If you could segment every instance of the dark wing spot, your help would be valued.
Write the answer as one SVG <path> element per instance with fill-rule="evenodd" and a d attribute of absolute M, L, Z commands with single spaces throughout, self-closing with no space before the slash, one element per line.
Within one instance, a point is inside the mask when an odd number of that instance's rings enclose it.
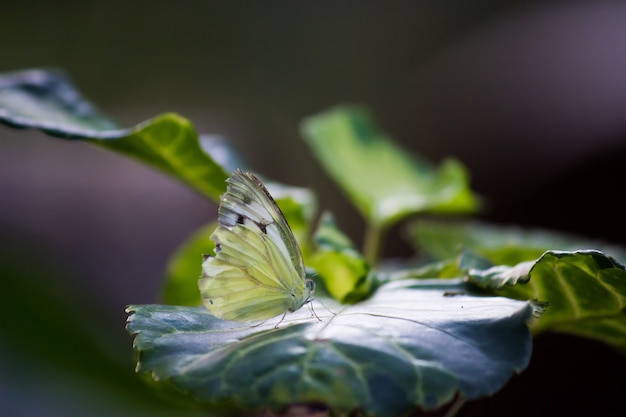
<path fill-rule="evenodd" d="M 267 230 L 266 227 L 267 225 L 263 223 L 255 222 L 255 223 L 257 226 L 262 232 L 262 233 L 267 234 Z"/>
<path fill-rule="evenodd" d="M 237 218 L 236 223 L 239 224 L 243 225 L 245 221 L 245 217 L 243 215 L 239 214 Z"/>
<path fill-rule="evenodd" d="M 219 253 L 217 252 L 221 251 L 221 245 L 220 243 L 216 243 L 215 246 L 215 253 Z"/>
<path fill-rule="evenodd" d="M 451 291 L 447 291 L 443 293 L 443 296 L 446 297 L 452 297 L 456 296 L 465 295 L 465 292 L 460 290 L 455 290 Z"/>

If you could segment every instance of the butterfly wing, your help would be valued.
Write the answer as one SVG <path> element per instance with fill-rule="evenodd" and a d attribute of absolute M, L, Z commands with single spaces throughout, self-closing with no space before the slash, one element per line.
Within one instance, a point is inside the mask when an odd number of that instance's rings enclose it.
<path fill-rule="evenodd" d="M 237 170 L 229 179 L 227 191 L 222 197 L 219 210 L 218 227 L 211 237 L 216 244 L 216 255 L 205 259 L 199 285 L 204 305 L 217 317 L 229 320 L 244 321 L 261 320 L 276 316 L 289 310 L 296 311 L 309 297 L 310 289 L 305 282 L 305 271 L 302 256 L 296 241 L 282 213 L 262 183 L 254 175 Z"/>
<path fill-rule="evenodd" d="M 300 249 L 296 240 L 283 214 L 261 181 L 252 174 L 236 170 L 228 180 L 229 184 L 227 191 L 223 196 L 220 204 L 218 222 L 228 228 L 241 223 L 257 228 L 260 233 L 267 234 L 285 256 L 291 261 L 299 276 L 305 277 L 305 268 Z"/>

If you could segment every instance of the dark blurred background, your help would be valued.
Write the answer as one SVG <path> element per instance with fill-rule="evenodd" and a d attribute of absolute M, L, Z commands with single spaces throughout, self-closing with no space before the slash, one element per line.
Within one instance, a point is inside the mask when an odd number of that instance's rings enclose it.
<path fill-rule="evenodd" d="M 472 176 L 472 188 L 490 201 L 484 219 L 497 222 L 546 227 L 622 244 L 625 230 L 620 198 L 626 150 L 626 2 L 614 1 L 460 1 L 230 2 L 16 2 L 0 1 L 0 72 L 37 67 L 57 67 L 66 71 L 83 94 L 125 127 L 172 110 L 192 120 L 199 132 L 227 136 L 255 170 L 283 182 L 315 188 L 322 207 L 336 211 L 340 226 L 359 242 L 362 222 L 310 155 L 298 132 L 298 122 L 304 117 L 340 103 L 359 103 L 370 107 L 382 127 L 406 147 L 435 162 L 452 155 L 466 164 Z M 1 324 L 13 330 L 0 343 L 0 416 L 142 415 L 110 404 L 118 374 L 112 372 L 107 390 L 92 399 L 88 387 L 96 358 L 88 355 L 55 368 L 41 357 L 65 358 L 67 344 L 93 343 L 77 353 L 100 349 L 134 390 L 133 356 L 124 325 L 126 304 L 157 302 L 168 257 L 190 233 L 216 216 L 216 207 L 183 186 L 131 160 L 88 145 L 52 139 L 38 132 L 0 128 L 0 265 L 3 301 Z M 572 411 L 618 415 L 616 394 L 626 388 L 623 378 L 612 380 L 610 370 L 625 372 L 624 359 L 605 347 L 551 336 L 548 342 L 537 340 L 541 356 L 506 390 L 473 406 L 489 415 L 572 415 Z M 55 328 L 57 306 L 78 329 L 61 337 Z M 410 253 L 394 229 L 386 256 Z M 546 375 L 564 374 L 573 367 L 581 371 L 545 385 Z M 43 297 L 31 314 L 34 293 Z M 569 395 L 584 386 L 586 397 Z M 550 390 L 555 396 L 535 395 L 540 390 Z M 73 341 L 87 327 L 89 335 Z M 511 405 L 522 400 L 527 408 Z"/>

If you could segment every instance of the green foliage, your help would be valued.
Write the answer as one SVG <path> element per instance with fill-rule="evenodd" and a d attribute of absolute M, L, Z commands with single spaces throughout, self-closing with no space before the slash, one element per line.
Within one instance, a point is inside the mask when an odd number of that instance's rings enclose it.
<path fill-rule="evenodd" d="M 217 224 L 213 222 L 198 230 L 182 244 L 179 247 L 172 255 L 168 264 L 166 279 L 163 288 L 163 300 L 166 304 L 189 306 L 198 306 L 202 303 L 200 294 L 198 290 L 197 281 L 201 274 L 201 263 L 204 255 L 212 255 L 214 250 L 214 244 L 210 238 Z"/>
<path fill-rule="evenodd" d="M 464 167 L 457 161 L 448 158 L 437 170 L 431 164 L 400 148 L 385 134 L 379 130 L 366 110 L 358 107 L 338 107 L 303 120 L 302 133 L 318 160 L 370 223 L 386 227 L 411 214 L 426 212 L 443 213 L 472 213 L 478 209 L 479 200 L 468 188 L 468 177 Z"/>
<path fill-rule="evenodd" d="M 548 250 L 555 249 L 562 250 L 595 249 L 610 253 L 617 259 L 626 262 L 626 249 L 586 238 L 539 229 L 526 229 L 515 226 L 498 226 L 475 221 L 462 221 L 448 222 L 428 220 L 412 221 L 407 228 L 408 241 L 414 246 L 416 251 L 427 253 L 432 260 L 447 260 L 455 257 L 466 248 L 489 259 L 492 264 L 514 265 L 520 262 L 535 260 Z"/>
<path fill-rule="evenodd" d="M 500 227 L 485 224 L 460 222 L 455 223 L 423 222 L 412 223 L 410 237 L 436 259 L 446 259 L 464 249 L 454 267 L 456 275 L 465 274 L 476 285 L 494 290 L 497 294 L 517 299 L 538 300 L 549 304 L 541 318 L 532 322 L 531 329 L 536 334 L 547 331 L 555 331 L 588 337 L 605 343 L 626 354 L 626 317 L 623 307 L 626 303 L 626 268 L 615 259 L 626 259 L 625 249 L 595 241 L 542 230 L 526 230 L 515 227 Z M 446 264 L 447 269 L 442 267 L 437 272 L 441 275 L 449 275 L 450 266 Z M 583 250 L 571 250 L 575 248 L 595 248 Z"/>
<path fill-rule="evenodd" d="M 406 235 L 416 251 L 418 263 L 382 262 L 377 258 L 384 231 L 409 216 L 427 213 L 432 215 L 473 214 L 480 208 L 479 199 L 469 188 L 469 175 L 460 163 L 450 158 L 437 167 L 403 150 L 375 125 L 366 109 L 341 106 L 303 120 L 301 132 L 319 162 L 363 215 L 367 230 L 362 254 L 327 214 L 322 216 L 316 229 L 317 203 L 313 191 L 281 184 L 260 176 L 284 213 L 302 249 L 306 265 L 314 269 L 319 291 L 310 306 L 254 326 L 218 320 L 201 306 L 197 284 L 203 254 L 212 254 L 211 224 L 196 232 L 175 252 L 169 264 L 162 297 L 169 305 L 137 305 L 129 307 L 128 331 L 135 336 L 133 345 L 139 355 L 138 370 L 216 407 L 277 408 L 296 402 L 323 402 L 339 413 L 361 408 L 368 416 L 397 416 L 416 406 L 432 409 L 443 405 L 457 394 L 469 400 L 489 395 L 501 388 L 513 374 L 524 369 L 530 357 L 531 335 L 549 331 L 565 332 L 598 340 L 626 354 L 626 280 L 625 249 L 544 231 L 496 227 L 484 223 L 409 222 Z M 190 121 L 174 114 L 165 114 L 123 130 L 83 98 L 63 75 L 56 71 L 34 70 L 0 75 L 0 121 L 11 127 L 38 129 L 51 136 L 94 144 L 130 157 L 170 175 L 216 203 L 225 189 L 225 180 L 234 168 L 246 168 L 226 142 L 215 142 L 211 136 L 198 136 Z M 68 341 L 82 332 L 63 316 L 58 321 L 65 324 Z M 100 363 L 103 374 L 109 371 L 107 358 L 100 354 L 89 357 Z M 93 342 L 78 341 L 77 350 L 94 350 Z M 35 305 L 27 312 L 41 316 Z"/>
<path fill-rule="evenodd" d="M 227 172 L 207 153 L 203 150 L 197 134 L 189 120 L 175 114 L 165 114 L 146 121 L 131 128 L 120 129 L 115 122 L 100 113 L 76 91 L 63 74 L 57 71 L 30 70 L 3 75 L 0 84 L 0 122 L 14 127 L 39 129 L 52 136 L 92 143 L 135 159 L 178 179 L 211 200 L 216 201 L 224 191 Z"/>
<path fill-rule="evenodd" d="M 401 415 L 417 404 L 432 410 L 450 400 L 457 391 L 470 399 L 492 394 L 514 373 L 524 368 L 529 360 L 531 345 L 527 324 L 532 310 L 528 303 L 505 298 L 472 296 L 470 287 L 458 280 L 406 280 L 384 285 L 367 301 L 347 306 L 324 300 L 325 307 L 316 302 L 314 307 L 322 322 L 311 316 L 310 310 L 304 307 L 281 321 L 280 317 L 256 326 L 219 320 L 210 315 L 206 309 L 174 306 L 130 306 L 128 329 L 135 336 L 134 347 L 140 352 L 139 371 L 152 373 L 158 380 L 169 380 L 198 399 L 218 403 L 234 398 L 240 406 L 253 409 L 268 407 L 276 409 L 292 402 L 323 402 L 342 412 L 361 407 L 368 416 Z"/>
<path fill-rule="evenodd" d="M 497 288 L 500 295 L 518 299 L 534 299 L 549 303 L 541 319 L 534 322 L 532 328 L 534 332 L 556 331 L 589 337 L 606 343 L 626 354 L 626 316 L 623 309 L 626 304 L 626 269 L 612 258 L 598 251 L 591 250 L 579 251 L 548 251 L 534 262 L 526 262 L 510 267 L 500 265 L 484 270 L 469 270 L 468 275 L 470 279 L 482 286 Z"/>
<path fill-rule="evenodd" d="M 331 214 L 327 212 L 322 215 L 314 236 L 315 250 L 308 260 L 308 265 L 316 270 L 330 295 L 337 300 L 344 302 L 357 300 L 370 294 L 369 288 L 363 286 L 367 284 L 367 280 L 369 269 L 369 265 L 355 248 L 349 238 L 338 229 Z"/>

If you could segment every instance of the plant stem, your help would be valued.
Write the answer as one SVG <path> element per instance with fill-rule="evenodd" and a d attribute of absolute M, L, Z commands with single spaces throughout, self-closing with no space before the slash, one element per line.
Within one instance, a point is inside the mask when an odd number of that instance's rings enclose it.
<path fill-rule="evenodd" d="M 460 396 L 459 396 L 447 411 L 444 417 L 453 417 L 457 415 L 465 403 L 466 399 Z"/>
<path fill-rule="evenodd" d="M 372 223 L 368 223 L 365 233 L 363 247 L 363 254 L 366 260 L 371 266 L 375 265 L 378 259 L 380 249 L 382 245 L 383 227 L 377 224 Z"/>

